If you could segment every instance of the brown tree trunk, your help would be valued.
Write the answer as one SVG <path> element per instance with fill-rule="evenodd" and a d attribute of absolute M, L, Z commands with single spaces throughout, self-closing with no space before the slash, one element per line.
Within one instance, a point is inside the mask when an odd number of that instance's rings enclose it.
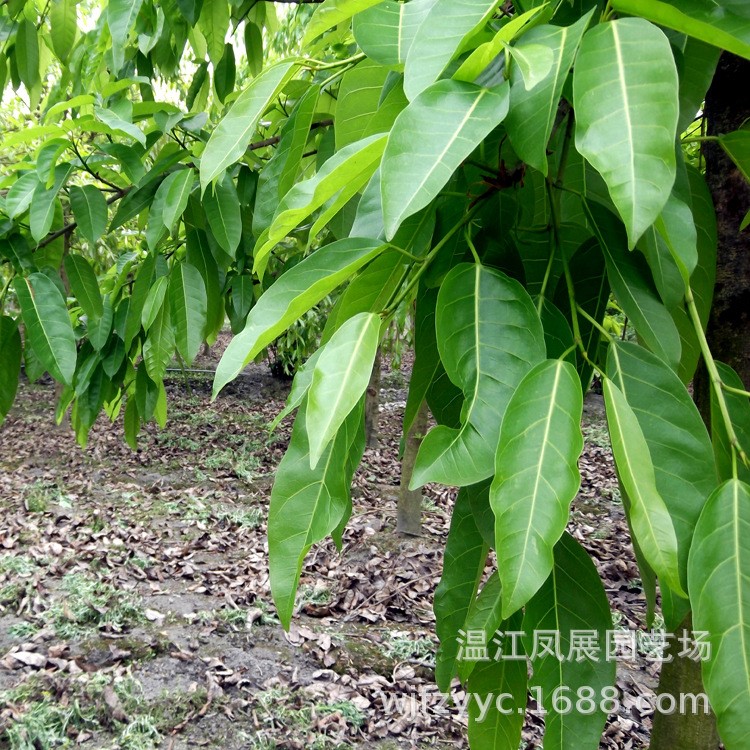
<path fill-rule="evenodd" d="M 421 489 L 411 490 L 409 488 L 418 451 L 427 429 L 427 421 L 428 413 L 426 401 L 423 401 L 405 439 L 405 443 L 401 466 L 401 475 L 398 500 L 397 517 L 397 529 L 399 533 L 416 536 L 421 535 L 421 517 L 422 495 Z"/>
<path fill-rule="evenodd" d="M 742 175 L 717 142 L 707 142 L 704 148 L 707 181 L 711 191 L 717 215 L 718 231 L 717 275 L 714 299 L 707 330 L 708 340 L 713 356 L 736 369 L 746 387 L 750 384 L 750 339 L 747 334 L 750 321 L 750 231 L 739 232 L 741 222 L 750 205 L 750 188 Z M 750 62 L 725 53 L 721 57 L 706 99 L 705 111 L 710 136 L 737 130 L 750 116 Z M 717 750 L 719 741 L 714 714 L 670 715 L 656 714 L 650 750 Z M 672 662 L 663 664 L 658 692 L 671 694 L 679 700 L 679 694 L 703 692 L 699 661 L 675 658 Z M 694 382 L 694 397 L 705 422 L 710 425 L 710 386 L 705 369 L 700 367 Z"/>
<path fill-rule="evenodd" d="M 379 417 L 381 370 L 381 357 L 379 349 L 373 367 L 371 378 L 366 391 L 365 412 L 365 428 L 366 444 L 368 448 L 374 448 L 378 446 L 379 426 Z"/>

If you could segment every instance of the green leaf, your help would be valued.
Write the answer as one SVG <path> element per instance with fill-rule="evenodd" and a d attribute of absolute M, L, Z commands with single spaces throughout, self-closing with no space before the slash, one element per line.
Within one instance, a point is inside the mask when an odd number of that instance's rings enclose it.
<path fill-rule="evenodd" d="M 597 644 L 604 644 L 613 625 L 607 596 L 596 568 L 590 556 L 567 531 L 554 548 L 554 566 L 548 579 L 527 606 L 522 628 L 525 635 L 527 653 L 533 654 L 533 633 L 553 632 L 560 641 L 561 660 L 549 653 L 531 658 L 533 673 L 531 684 L 540 688 L 544 701 L 545 715 L 544 748 L 550 750 L 598 750 L 607 714 L 600 709 L 604 688 L 614 688 L 617 667 L 613 660 L 607 660 L 603 651 L 592 658 L 570 656 L 575 634 L 596 632 Z M 581 688 L 593 691 L 592 711 L 588 714 L 576 709 L 560 713 L 554 695 L 567 695 L 575 701 Z"/>
<path fill-rule="evenodd" d="M 15 398 L 19 381 L 22 355 L 22 344 L 17 322 L 8 316 L 2 315 L 0 319 L 0 427 L 9 412 Z"/>
<path fill-rule="evenodd" d="M 359 46 L 369 58 L 386 66 L 397 66 L 405 62 L 416 32 L 437 0 L 415 0 L 405 3 L 394 0 L 385 0 L 378 4 L 356 15 L 353 21 L 353 33 Z"/>
<path fill-rule="evenodd" d="M 236 189 L 233 180 L 226 174 L 223 179 L 217 182 L 203 197 L 203 204 L 211 233 L 221 247 L 230 257 L 234 257 L 242 236 L 242 223 L 240 205 Z"/>
<path fill-rule="evenodd" d="M 108 217 L 108 207 L 102 192 L 92 185 L 78 186 L 74 185 L 69 188 L 70 203 L 76 220 L 77 226 L 81 233 L 90 243 L 95 244 L 105 231 Z"/>
<path fill-rule="evenodd" d="M 144 303 L 141 317 L 141 321 L 144 331 L 148 331 L 153 324 L 163 305 L 166 295 L 169 280 L 167 276 L 160 276 L 155 281 L 153 285 L 150 289 Z"/>
<path fill-rule="evenodd" d="M 111 48 L 116 74 L 122 66 L 124 61 L 124 53 L 128 37 L 134 25 L 142 4 L 144 0 L 109 0 L 107 7 L 107 21 L 111 36 Z M 220 6 L 223 3 L 215 3 Z"/>
<path fill-rule="evenodd" d="M 101 317 L 103 313 L 103 304 L 97 278 L 89 261 L 80 254 L 67 254 L 64 260 L 64 265 L 70 288 L 84 312 L 92 321 Z"/>
<path fill-rule="evenodd" d="M 197 355 L 204 338 L 207 321 L 207 296 L 204 281 L 198 269 L 188 263 L 180 263 L 170 272 L 168 294 L 177 350 L 187 365 L 191 365 Z"/>
<path fill-rule="evenodd" d="M 508 135 L 519 158 L 540 171 L 546 176 L 548 167 L 546 149 L 553 127 L 562 90 L 582 38 L 591 18 L 590 12 L 572 26 L 563 28 L 546 25 L 531 30 L 524 36 L 519 48 L 527 44 L 541 45 L 549 49 L 553 56 L 551 69 L 542 82 L 530 90 L 522 84 L 521 73 L 515 65 L 511 71 L 510 110 L 505 120 Z"/>
<path fill-rule="evenodd" d="M 717 401 L 715 392 L 712 387 L 710 396 L 711 416 L 711 428 L 716 467 L 721 481 L 733 478 L 735 470 L 734 449 L 729 440 L 724 419 Z M 726 391 L 724 397 L 728 413 L 738 441 L 743 450 L 750 456 L 750 401 L 746 396 Z M 716 361 L 718 372 L 723 383 L 735 389 L 745 390 L 745 386 L 739 375 L 730 366 Z M 750 482 L 750 470 L 740 461 L 736 461 L 737 476 L 743 481 Z"/>
<path fill-rule="evenodd" d="M 244 38 L 246 54 L 249 69 L 252 76 L 256 77 L 262 72 L 263 60 L 263 39 L 262 32 L 258 25 L 246 19 L 244 29 Z"/>
<path fill-rule="evenodd" d="M 332 198 L 338 197 L 342 190 L 351 196 L 359 190 L 371 176 L 377 167 L 386 143 L 386 135 L 375 135 L 347 146 L 330 158 L 314 176 L 293 186 L 279 204 L 268 232 L 259 238 L 254 258 L 254 270 L 264 269 L 271 249 L 314 212 Z M 312 237 L 323 222 L 320 216 L 311 232 Z M 330 218 L 332 214 L 324 209 L 322 216 Z"/>
<path fill-rule="evenodd" d="M 497 0 L 436 0 L 426 17 L 417 30 L 406 58 L 404 88 L 407 98 L 412 101 L 439 78 L 467 38 L 482 27 L 491 18 L 497 6 Z"/>
<path fill-rule="evenodd" d="M 37 28 L 34 22 L 23 16 L 18 24 L 15 42 L 15 61 L 20 79 L 29 91 L 40 81 L 39 64 L 39 44 Z"/>
<path fill-rule="evenodd" d="M 50 32 L 53 49 L 59 60 L 64 64 L 66 63 L 75 43 L 78 28 L 76 6 L 76 0 L 52 0 L 49 11 L 50 23 Z"/>
<path fill-rule="evenodd" d="M 46 370 L 57 380 L 66 385 L 72 385 L 76 364 L 76 347 L 74 335 L 64 298 L 57 285 L 46 274 L 34 273 L 27 278 L 16 277 L 14 287 L 21 309 L 27 343 Z"/>
<path fill-rule="evenodd" d="M 156 260 L 155 255 L 148 255 L 139 268 L 133 284 L 131 294 L 128 299 L 128 303 L 124 334 L 124 341 L 126 349 L 130 348 L 131 343 L 142 327 L 142 314 L 145 303 L 150 291 Z"/>
<path fill-rule="evenodd" d="M 17 179 L 10 188 L 6 196 L 5 209 L 7 213 L 8 217 L 12 219 L 24 213 L 30 206 L 35 191 L 40 182 L 36 172 L 26 172 Z"/>
<path fill-rule="evenodd" d="M 326 296 L 357 270 L 371 260 L 383 250 L 382 246 L 375 240 L 350 238 L 338 241 L 318 249 L 282 275 L 260 298 L 250 312 L 244 330 L 230 342 L 217 368 L 214 384 L 214 396 L 270 343 L 296 320 Z"/>
<path fill-rule="evenodd" d="M 462 389 L 464 396 L 460 428 L 456 429 L 441 425 L 432 429 L 423 440 L 415 464 L 411 486 L 416 489 L 429 481 L 461 486 L 477 483 L 493 474 L 495 454 L 503 415 L 514 389 L 530 369 L 545 358 L 545 346 L 542 326 L 530 297 L 519 283 L 498 271 L 480 265 L 460 264 L 450 271 L 441 285 L 437 300 L 436 323 L 437 342 L 441 360 L 451 381 Z"/>
<path fill-rule="evenodd" d="M 359 402 L 366 391 L 371 375 L 379 343 L 381 318 L 378 314 L 362 312 L 348 319 L 333 335 L 327 343 L 314 368 L 306 412 L 306 421 L 311 467 L 316 467 L 325 449 L 333 439 L 347 417 Z"/>
<path fill-rule="evenodd" d="M 307 442 L 305 406 L 301 407 L 296 419 L 289 447 L 278 467 L 271 495 L 268 520 L 268 541 L 271 590 L 282 625 L 288 629 L 293 612 L 296 591 L 304 558 L 312 545 L 322 540 L 339 526 L 348 509 L 350 485 L 354 468 L 358 463 L 364 448 L 363 417 L 363 402 L 352 411 L 314 469 L 310 468 L 309 448 Z"/>
<path fill-rule="evenodd" d="M 231 165 L 242 157 L 254 134 L 261 116 L 294 73 L 297 64 L 292 60 L 284 60 L 268 68 L 251 83 L 237 98 L 230 109 L 212 132 L 201 158 L 200 171 L 201 191 L 205 191 L 206 187 Z M 210 3 L 210 5 L 226 5 L 223 3 Z"/>
<path fill-rule="evenodd" d="M 381 184 L 383 211 L 387 238 L 392 239 L 404 219 L 428 205 L 446 184 L 452 174 L 477 146 L 503 119 L 508 112 L 509 90 L 507 83 L 493 89 L 486 89 L 464 82 L 445 80 L 436 83 L 422 93 L 397 117 L 388 139 L 381 168 Z"/>
<path fill-rule="evenodd" d="M 163 224 L 171 235 L 177 222 L 187 206 L 194 179 L 194 170 L 189 169 L 179 170 L 167 176 L 159 188 L 159 192 L 164 191 L 165 195 L 162 216 Z"/>
<path fill-rule="evenodd" d="M 573 80 L 573 93 L 576 118 L 575 144 L 578 150 L 604 178 L 614 204 L 625 224 L 630 248 L 657 218 L 669 198 L 675 178 L 676 170 L 674 145 L 679 112 L 677 72 L 669 43 L 663 32 L 645 20 L 637 18 L 623 18 L 595 26 L 585 34 L 576 59 Z"/>
<path fill-rule="evenodd" d="M 469 497 L 474 487 L 460 488 L 453 510 L 450 528 L 445 548 L 442 577 L 435 591 L 433 604 L 436 620 L 436 632 L 440 640 L 440 645 L 436 655 L 435 678 L 439 689 L 443 692 L 448 692 L 455 669 L 459 634 L 468 613 L 470 605 L 474 602 L 488 554 L 488 547 L 484 542 L 473 517 Z"/>
<path fill-rule="evenodd" d="M 490 502 L 496 519 L 495 532 L 498 570 L 503 589 L 503 618 L 507 619 L 531 599 L 548 577 L 553 567 L 553 549 L 565 530 L 571 503 L 581 485 L 577 463 L 583 447 L 581 424 L 583 401 L 580 381 L 572 364 L 557 360 L 546 360 L 532 369 L 521 381 L 509 401 L 502 423 L 495 462 L 495 476 L 490 492 Z"/>
<path fill-rule="evenodd" d="M 642 256 L 627 250 L 625 232 L 613 214 L 598 204 L 585 204 L 606 260 L 608 277 L 615 296 L 645 344 L 658 356 L 672 366 L 677 367 L 680 361 L 681 349 L 680 337 L 670 313 L 662 303 L 654 287 L 650 272 Z"/>
<path fill-rule="evenodd" d="M 98 318 L 87 320 L 88 339 L 92 346 L 97 351 L 101 351 L 109 340 L 113 321 L 113 310 L 110 296 L 108 293 L 104 298 L 102 315 Z"/>
<path fill-rule="evenodd" d="M 166 369 L 173 356 L 175 344 L 175 339 L 170 317 L 170 305 L 162 304 L 159 308 L 153 322 L 148 329 L 148 334 L 143 345 L 143 359 L 147 373 L 152 380 L 158 383 L 162 381 L 166 373 Z"/>
<path fill-rule="evenodd" d="M 224 54 L 215 69 L 214 80 L 214 84 L 219 101 L 223 103 L 228 95 L 232 93 L 234 89 L 236 77 L 236 67 L 234 51 L 232 44 L 227 43 L 224 48 Z"/>
<path fill-rule="evenodd" d="M 199 19 L 198 26 L 206 40 L 207 49 L 209 57 L 214 66 L 218 66 L 224 54 L 225 46 L 225 40 L 230 24 L 230 11 L 229 4 L 225 2 L 217 2 L 213 0 L 204 1 Z"/>
<path fill-rule="evenodd" d="M 713 78 L 720 54 L 719 49 L 706 43 L 686 36 L 682 49 L 682 59 L 678 63 L 680 82 L 680 114 L 677 133 L 683 133 L 695 119 L 705 100 L 705 96 Z"/>
<path fill-rule="evenodd" d="M 210 249 L 205 233 L 199 230 L 190 230 L 186 238 L 187 251 L 186 258 L 188 263 L 198 269 L 205 286 L 207 305 L 207 320 L 205 332 L 206 338 L 212 341 L 223 325 L 224 321 L 224 308 L 219 279 L 219 271 L 218 266 Z"/>
<path fill-rule="evenodd" d="M 686 596 L 680 581 L 678 547 L 675 529 L 665 503 L 657 489 L 653 462 L 648 446 L 637 418 L 622 392 L 611 380 L 606 377 L 603 381 L 606 412 L 613 452 L 619 476 L 630 502 L 629 518 L 634 534 L 645 558 L 659 577 L 663 586 L 668 586 L 681 596 Z"/>
<path fill-rule="evenodd" d="M 716 716 L 721 739 L 729 750 L 745 748 L 750 740 L 750 604 L 750 486 L 735 479 L 722 484 L 709 499 L 698 522 L 690 555 L 688 574 L 693 610 L 693 626 L 695 630 L 707 632 L 712 657 L 702 662 L 703 682 Z"/>
<path fill-rule="evenodd" d="M 42 182 L 38 183 L 33 195 L 29 216 L 31 233 L 34 240 L 38 243 L 49 233 L 54 219 L 58 193 L 70 174 L 71 164 L 60 164 L 55 169 L 55 177 L 53 186 L 48 189 Z"/>
<path fill-rule="evenodd" d="M 145 147 L 146 145 L 146 136 L 142 130 L 132 123 L 120 117 L 115 111 L 101 107 L 95 106 L 94 111 L 95 117 L 114 132 L 118 132 L 132 138 Z"/>
<path fill-rule="evenodd" d="M 750 19 L 734 12 L 727 2 L 720 2 L 707 3 L 702 0 L 613 0 L 612 5 L 615 10 L 644 17 L 657 24 L 673 29 L 742 57 L 750 58 Z"/>
<path fill-rule="evenodd" d="M 678 546 L 681 581 L 687 586 L 687 560 L 695 526 L 708 497 L 716 487 L 717 479 L 712 447 L 705 425 L 688 391 L 676 374 L 657 357 L 641 347 L 631 343 L 612 343 L 609 348 L 607 363 L 607 374 L 619 388 L 637 418 L 653 462 L 656 487 L 668 510 L 675 528 Z"/>
<path fill-rule="evenodd" d="M 724 134 L 719 136 L 719 141 L 726 152 L 742 173 L 746 181 L 750 182 L 750 130 L 743 129 Z"/>
<path fill-rule="evenodd" d="M 348 20 L 353 16 L 381 2 L 381 0 L 327 0 L 318 6 L 305 27 L 305 31 L 302 41 L 302 46 L 306 47 L 316 38 L 330 29 Z"/>

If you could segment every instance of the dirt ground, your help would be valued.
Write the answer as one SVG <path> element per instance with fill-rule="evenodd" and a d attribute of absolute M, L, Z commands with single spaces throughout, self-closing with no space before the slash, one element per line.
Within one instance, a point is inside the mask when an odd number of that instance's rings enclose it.
<path fill-rule="evenodd" d="M 432 668 L 436 646 L 431 600 L 442 569 L 442 556 L 455 490 L 430 486 L 425 492 L 423 537 L 401 539 L 395 532 L 398 439 L 406 394 L 407 372 L 383 367 L 379 447 L 367 450 L 354 482 L 354 511 L 340 555 L 330 542 L 312 550 L 303 571 L 296 617 L 288 635 L 277 622 L 269 592 L 264 522 L 274 470 L 288 442 L 291 418 L 270 435 L 267 425 L 282 407 L 289 386 L 272 379 L 265 365 L 253 365 L 211 404 L 209 374 L 192 374 L 187 384 L 177 372 L 168 387 L 170 419 L 164 431 L 149 425 L 135 453 L 124 444 L 121 425 L 100 417 L 84 450 L 77 446 L 67 425 L 54 425 L 54 387 L 51 383 L 25 384 L 0 436 L 0 748 L 19 750 L 61 747 L 182 750 L 188 748 L 244 749 L 365 747 L 383 749 L 463 746 L 466 720 L 455 708 L 440 706 Z M 592 554 L 605 581 L 618 628 L 645 630 L 645 602 L 627 533 L 598 396 L 591 395 L 585 409 L 586 448 L 581 463 L 583 481 L 568 528 Z M 618 685 L 623 695 L 621 713 L 610 716 L 601 748 L 646 748 L 651 719 L 634 711 L 635 697 L 653 692 L 658 667 L 646 652 L 618 666 Z M 542 720 L 531 707 L 524 733 L 525 748 L 540 748 Z M 212 369 L 208 359 L 196 367 Z"/>

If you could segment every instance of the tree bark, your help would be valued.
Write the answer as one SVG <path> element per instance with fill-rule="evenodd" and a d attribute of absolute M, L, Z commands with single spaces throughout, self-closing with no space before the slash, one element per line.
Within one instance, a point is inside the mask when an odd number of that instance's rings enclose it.
<path fill-rule="evenodd" d="M 750 205 L 750 188 L 742 175 L 717 142 L 707 142 L 704 146 L 707 180 L 716 210 L 718 235 L 717 272 L 714 298 L 707 329 L 707 337 L 713 356 L 735 369 L 747 387 L 750 383 L 750 339 L 747 334 L 750 318 L 750 231 L 739 232 L 741 222 Z M 750 116 L 750 88 L 745 84 L 750 78 L 750 62 L 723 52 L 707 96 L 705 110 L 709 135 L 717 135 L 739 129 Z M 714 714 L 672 715 L 655 714 L 650 750 L 716 750 L 720 744 Z M 699 661 L 675 658 L 672 662 L 663 664 L 658 692 L 671 694 L 679 700 L 679 694 L 703 692 Z M 703 418 L 710 430 L 710 384 L 704 367 L 700 367 L 694 381 L 694 397 Z"/>
<path fill-rule="evenodd" d="M 405 443 L 401 466 L 401 473 L 397 512 L 397 529 L 399 533 L 416 536 L 421 535 L 422 495 L 421 489 L 411 490 L 409 488 L 418 451 L 427 429 L 427 402 L 423 401 L 408 433 L 405 438 Z"/>

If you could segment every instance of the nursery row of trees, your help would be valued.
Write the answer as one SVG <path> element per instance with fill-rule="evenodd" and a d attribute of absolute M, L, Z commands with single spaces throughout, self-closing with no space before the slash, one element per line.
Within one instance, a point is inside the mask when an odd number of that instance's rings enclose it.
<path fill-rule="evenodd" d="M 458 631 L 560 630 L 564 649 L 577 629 L 605 632 L 613 626 L 607 597 L 591 558 L 564 529 L 579 482 L 582 402 L 594 376 L 602 382 L 615 462 L 652 619 L 659 588 L 666 627 L 708 631 L 713 655 L 701 673 L 727 750 L 745 750 L 750 733 L 750 362 L 746 339 L 750 152 L 748 73 L 750 13 L 744 0 L 408 0 L 335 0 L 274 4 L 256 0 L 8 0 L 0 6 L 0 81 L 5 89 L 0 210 L 0 420 L 11 408 L 22 367 L 32 381 L 47 372 L 61 385 L 57 418 L 67 413 L 82 444 L 100 412 L 123 420 L 126 439 L 134 446 L 142 423 L 168 419 L 164 375 L 174 358 L 187 367 L 229 320 L 236 334 L 216 370 L 215 394 L 330 294 L 336 296 L 317 349 L 295 376 L 287 411 L 296 411 L 290 446 L 277 471 L 268 522 L 272 590 L 281 621 L 288 627 L 305 554 L 329 534 L 338 542 L 351 512 L 350 482 L 363 454 L 365 393 L 384 331 L 404 311 L 414 310 L 414 361 L 403 428 L 408 436 L 426 403 L 437 424 L 424 437 L 414 460 L 412 487 L 434 482 L 459 486 L 435 609 L 440 640 L 435 679 L 446 690 L 456 674 L 473 694 L 510 693 L 525 707 L 528 687 L 604 690 L 615 678 L 613 663 L 531 659 L 532 675 L 516 662 L 458 662 Z M 546 750 L 597 748 L 607 715 L 561 712 L 549 704 L 544 741 Z M 713 716 L 656 717 L 652 748 L 717 748 Z M 518 750 L 523 715 L 494 713 L 482 722 L 470 714 L 471 747 Z M 662 675 L 662 691 L 699 692 L 699 668 L 674 660 Z M 637 334 L 637 342 L 620 341 L 603 322 L 613 298 Z"/>

